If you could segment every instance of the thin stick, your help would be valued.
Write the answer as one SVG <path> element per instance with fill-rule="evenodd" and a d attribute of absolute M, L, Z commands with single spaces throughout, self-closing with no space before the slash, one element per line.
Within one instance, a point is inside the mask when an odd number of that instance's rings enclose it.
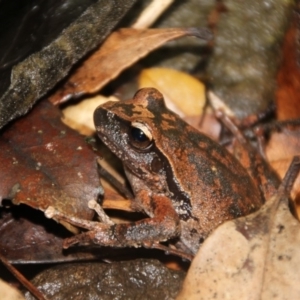
<path fill-rule="evenodd" d="M 131 27 L 137 29 L 145 29 L 151 26 L 161 15 L 174 1 L 175 0 L 153 0 L 150 5 L 147 6 L 145 10 L 144 10 L 136 21 Z"/>
<path fill-rule="evenodd" d="M 228 116 L 221 110 L 216 110 L 215 113 L 216 116 L 231 132 L 238 140 L 243 146 L 248 145 L 248 142 L 242 133 L 239 129 L 232 121 L 229 116 Z"/>
<path fill-rule="evenodd" d="M 294 157 L 285 175 L 279 188 L 279 193 L 282 192 L 286 193 L 289 195 L 295 182 L 300 170 L 300 156 L 294 156 Z"/>
<path fill-rule="evenodd" d="M 129 190 L 121 183 L 111 174 L 104 168 L 101 165 L 101 160 L 99 159 L 97 159 L 98 169 L 99 175 L 100 175 L 116 188 L 126 199 L 132 200 L 133 198 L 133 196 Z"/>
<path fill-rule="evenodd" d="M 270 123 L 265 124 L 261 124 L 256 127 L 260 129 L 268 132 L 277 131 L 277 132 L 279 131 L 286 127 L 299 127 L 300 125 L 300 119 L 290 119 L 292 120 L 287 120 L 279 121 L 277 120 Z"/>
<path fill-rule="evenodd" d="M 182 251 L 165 246 L 159 243 L 154 243 L 149 247 L 151 248 L 158 249 L 168 253 L 171 254 L 175 255 L 187 260 L 191 261 L 194 257 L 195 256 L 186 253 Z M 148 247 L 147 245 L 144 246 Z"/>
<path fill-rule="evenodd" d="M 12 265 L 9 262 L 1 253 L 0 255 L 0 259 L 1 261 L 5 266 L 17 279 L 31 294 L 39 300 L 47 300 L 47 299 L 33 284 L 29 281 Z"/>
<path fill-rule="evenodd" d="M 130 212 L 134 212 L 136 211 L 132 208 L 132 204 L 130 200 L 118 200 L 104 199 L 102 205 L 103 208 L 105 209 L 109 209 L 120 210 Z"/>

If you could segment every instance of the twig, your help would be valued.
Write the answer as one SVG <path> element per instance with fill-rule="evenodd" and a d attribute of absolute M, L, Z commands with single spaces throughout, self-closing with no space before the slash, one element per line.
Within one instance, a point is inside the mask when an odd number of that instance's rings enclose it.
<path fill-rule="evenodd" d="M 47 299 L 37 288 L 20 273 L 12 264 L 10 264 L 8 260 L 1 254 L 0 255 L 0 259 L 1 261 L 5 266 L 17 279 L 31 294 L 39 300 L 47 300 Z"/>
<path fill-rule="evenodd" d="M 161 15 L 174 1 L 175 0 L 153 0 L 150 5 L 148 5 L 144 11 L 141 14 L 136 21 L 131 27 L 137 29 L 144 29 L 150 27 Z"/>
<path fill-rule="evenodd" d="M 126 198 L 130 200 L 134 199 L 133 198 L 133 196 L 129 190 L 121 183 L 111 174 L 104 168 L 101 165 L 101 160 L 99 159 L 97 159 L 98 169 L 98 173 L 112 185 Z"/>
<path fill-rule="evenodd" d="M 150 248 L 157 249 L 164 251 L 166 253 L 175 255 L 180 257 L 189 261 L 192 261 L 194 257 L 195 256 L 186 253 L 182 251 L 165 246 L 159 243 L 153 243 L 153 244 L 149 246 L 146 243 L 145 246 Z"/>
<path fill-rule="evenodd" d="M 300 156 L 295 156 L 292 161 L 285 175 L 279 188 L 279 193 L 283 192 L 289 195 L 295 182 L 300 170 Z"/>

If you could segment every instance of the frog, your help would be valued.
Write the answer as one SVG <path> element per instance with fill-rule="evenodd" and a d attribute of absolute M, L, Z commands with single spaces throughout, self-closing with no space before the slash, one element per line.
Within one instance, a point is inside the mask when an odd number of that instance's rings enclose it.
<path fill-rule="evenodd" d="M 88 226 L 77 222 L 72 222 L 89 230 L 69 238 L 67 242 L 68 247 L 74 244 L 95 244 L 103 246 L 120 247 L 150 247 L 154 244 L 167 242 L 176 248 L 192 255 L 196 253 L 203 242 L 215 228 L 226 221 L 247 215 L 259 209 L 265 201 L 263 194 L 253 178 L 249 174 L 239 161 L 227 150 L 219 144 L 187 123 L 175 113 L 168 109 L 165 103 L 163 95 L 155 88 L 150 87 L 138 90 L 132 99 L 121 101 L 109 101 L 99 106 L 94 113 L 94 121 L 97 134 L 102 141 L 122 162 L 125 173 L 134 195 L 131 205 L 134 211 L 142 212 L 147 216 L 140 220 L 126 224 L 107 224 L 99 222 L 90 222 Z"/>

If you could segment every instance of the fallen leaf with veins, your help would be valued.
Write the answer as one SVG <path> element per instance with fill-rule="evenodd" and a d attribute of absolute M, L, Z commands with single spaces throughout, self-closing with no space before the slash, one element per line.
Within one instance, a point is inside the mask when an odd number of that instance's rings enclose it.
<path fill-rule="evenodd" d="M 273 196 L 260 210 L 248 216 L 228 222 L 222 225 L 209 236 L 200 249 L 193 262 L 184 283 L 183 288 L 176 300 L 191 299 L 288 299 L 299 299 L 300 293 L 299 281 L 300 275 L 300 255 L 298 250 L 300 246 L 300 225 L 290 212 L 287 198 L 280 189 L 277 195 Z"/>
<path fill-rule="evenodd" d="M 94 93 L 100 90 L 103 86 L 116 77 L 126 68 L 130 66 L 141 58 L 145 56 L 151 51 L 162 45 L 168 41 L 185 36 L 194 36 L 205 39 L 212 38 L 207 29 L 189 28 L 175 28 L 153 29 L 144 29 L 124 28 L 112 33 L 107 39 L 102 46 L 80 65 L 70 76 L 64 86 L 50 97 L 50 101 L 55 104 L 61 103 L 75 97 L 81 96 L 88 93 Z"/>

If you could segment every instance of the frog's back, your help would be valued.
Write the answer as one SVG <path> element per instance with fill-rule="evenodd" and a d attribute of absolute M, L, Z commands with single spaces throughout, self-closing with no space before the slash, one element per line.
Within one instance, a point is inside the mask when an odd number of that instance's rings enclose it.
<path fill-rule="evenodd" d="M 175 178 L 181 178 L 181 182 L 177 185 L 185 190 L 173 198 L 173 201 L 181 219 L 182 235 L 182 241 L 191 249 L 195 252 L 198 248 L 200 244 L 215 227 L 224 222 L 231 219 L 246 215 L 256 210 L 262 205 L 263 201 L 258 189 L 247 172 L 236 159 L 224 148 L 209 138 L 179 119 L 177 125 L 181 132 L 185 133 L 184 138 L 178 139 L 167 138 L 169 145 L 167 149 L 175 149 L 176 154 L 173 158 L 173 172 L 176 173 Z M 177 205 L 182 202 L 185 205 Z M 170 144 L 171 139 L 174 143 Z"/>

